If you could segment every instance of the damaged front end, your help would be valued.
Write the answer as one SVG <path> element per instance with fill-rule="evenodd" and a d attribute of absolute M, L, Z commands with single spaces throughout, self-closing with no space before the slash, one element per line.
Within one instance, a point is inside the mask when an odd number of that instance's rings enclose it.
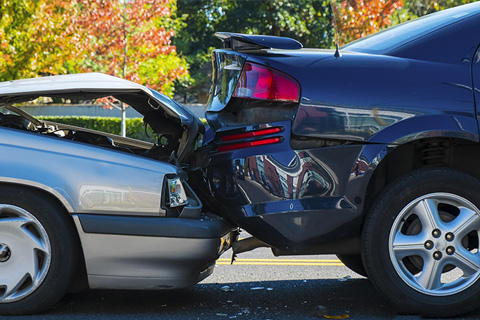
<path fill-rule="evenodd" d="M 27 188 L 37 188 L 62 205 L 73 220 L 81 244 L 87 283 L 90 288 L 161 289 L 183 288 L 197 283 L 212 273 L 216 261 L 222 253 L 229 249 L 238 236 L 238 228 L 228 220 L 214 214 L 206 208 L 190 186 L 189 171 L 206 163 L 208 154 L 200 147 L 205 130 L 201 121 L 185 108 L 169 98 L 155 91 L 131 82 L 102 74 L 79 74 L 31 79 L 0 83 L 0 152 L 9 156 L 1 159 L 0 183 Z M 89 104 L 106 103 L 132 107 L 143 116 L 145 127 L 151 137 L 151 141 L 143 141 L 71 125 L 35 119 L 20 108 L 39 98 L 43 101 L 59 101 Z"/>

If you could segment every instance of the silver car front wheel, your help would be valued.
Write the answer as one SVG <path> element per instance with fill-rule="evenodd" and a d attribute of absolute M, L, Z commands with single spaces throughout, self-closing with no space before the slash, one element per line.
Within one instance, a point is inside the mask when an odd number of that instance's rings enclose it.
<path fill-rule="evenodd" d="M 47 194 L 34 190 L 13 185 L 0 185 L 0 315 L 14 315 L 38 313 L 46 310 L 55 304 L 65 293 L 70 285 L 79 265 L 79 242 L 73 222 L 68 213 Z"/>
<path fill-rule="evenodd" d="M 41 284 L 45 278 L 50 266 L 51 258 L 51 250 L 49 238 L 45 229 L 42 225 L 31 213 L 17 206 L 0 203 L 0 303 L 14 302 L 20 300 L 34 292 Z"/>

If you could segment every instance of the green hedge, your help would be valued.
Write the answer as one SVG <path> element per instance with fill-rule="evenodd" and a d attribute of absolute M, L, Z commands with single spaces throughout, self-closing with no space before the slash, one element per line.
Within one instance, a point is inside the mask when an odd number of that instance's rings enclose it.
<path fill-rule="evenodd" d="M 120 134 L 121 130 L 121 119 L 113 117 L 102 117 L 80 116 L 44 116 L 42 117 L 36 117 L 39 119 L 81 127 L 114 134 Z M 156 135 L 154 134 L 149 126 L 146 133 L 142 118 L 126 118 L 126 136 L 132 138 L 152 142 L 156 142 Z M 201 118 L 202 124 L 207 125 L 206 119 Z"/>
<path fill-rule="evenodd" d="M 46 116 L 37 118 L 44 120 L 67 124 L 114 134 L 120 134 L 121 130 L 121 119 L 112 117 L 100 117 L 78 116 Z M 153 142 L 155 141 L 155 135 L 151 130 L 148 126 L 148 137 L 145 131 L 142 118 L 126 118 L 126 133 L 127 137 Z"/>

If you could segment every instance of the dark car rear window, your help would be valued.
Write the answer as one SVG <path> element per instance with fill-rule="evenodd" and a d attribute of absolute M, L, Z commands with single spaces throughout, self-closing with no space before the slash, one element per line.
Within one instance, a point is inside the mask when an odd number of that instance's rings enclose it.
<path fill-rule="evenodd" d="M 418 19 L 410 21 L 363 38 L 352 42 L 342 47 L 344 50 L 361 52 L 365 53 L 384 54 L 408 42 L 462 20 L 480 14 L 480 1 L 466 5 L 434 13 Z"/>

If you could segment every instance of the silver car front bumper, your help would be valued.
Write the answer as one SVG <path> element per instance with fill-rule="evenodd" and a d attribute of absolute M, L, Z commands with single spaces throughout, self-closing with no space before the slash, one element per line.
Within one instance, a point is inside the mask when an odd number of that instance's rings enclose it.
<path fill-rule="evenodd" d="M 89 288 L 130 289 L 170 289 L 187 287 L 195 284 L 207 277 L 213 272 L 214 265 L 220 254 L 229 248 L 230 244 L 237 233 L 236 229 L 218 217 L 213 218 L 205 216 L 199 219 L 136 217 L 124 217 L 80 214 L 73 216 L 83 248 L 89 284 Z"/>

